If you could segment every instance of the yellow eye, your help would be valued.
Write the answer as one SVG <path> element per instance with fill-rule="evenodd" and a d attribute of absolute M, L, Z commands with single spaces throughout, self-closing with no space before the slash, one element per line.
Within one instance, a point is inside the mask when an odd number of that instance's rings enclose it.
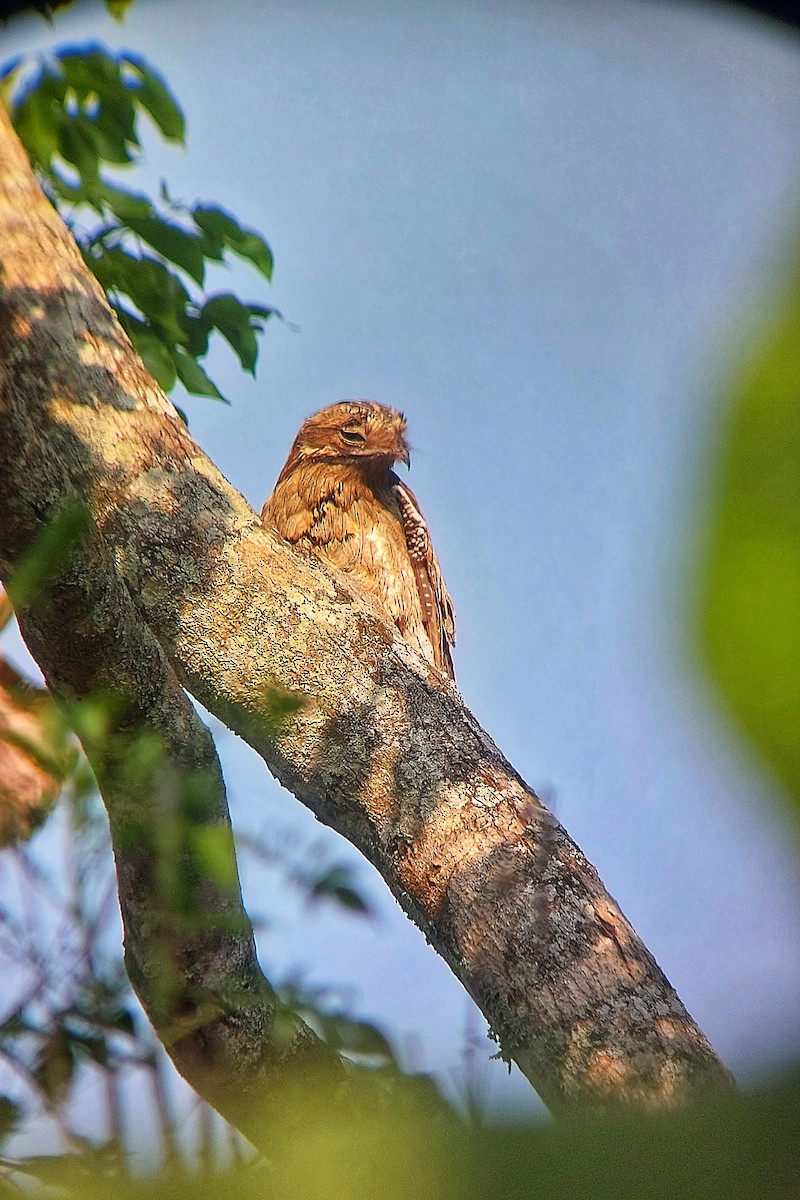
<path fill-rule="evenodd" d="M 343 439 L 349 443 L 354 444 L 363 443 L 367 440 L 364 435 L 356 430 L 343 429 L 340 431 Z"/>

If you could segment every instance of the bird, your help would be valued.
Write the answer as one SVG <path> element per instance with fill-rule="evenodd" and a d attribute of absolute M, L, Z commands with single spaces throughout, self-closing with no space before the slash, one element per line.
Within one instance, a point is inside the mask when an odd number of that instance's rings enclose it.
<path fill-rule="evenodd" d="M 301 426 L 274 488 L 261 513 L 262 522 L 288 542 L 312 554 L 330 566 L 342 571 L 392 620 L 407 643 L 446 677 L 455 679 L 451 650 L 455 643 L 455 615 L 427 526 L 414 493 L 392 468 L 397 461 L 410 467 L 410 452 L 406 436 L 406 420 L 402 412 L 375 401 L 358 399 L 336 402 L 311 415 Z"/>

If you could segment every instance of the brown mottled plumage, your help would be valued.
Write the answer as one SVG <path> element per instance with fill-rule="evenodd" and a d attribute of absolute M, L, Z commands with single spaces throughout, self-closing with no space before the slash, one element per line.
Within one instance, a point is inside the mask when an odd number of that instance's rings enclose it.
<path fill-rule="evenodd" d="M 262 520 L 290 542 L 311 551 L 321 559 L 351 576 L 383 609 L 396 624 L 407 643 L 445 674 L 454 677 L 450 648 L 455 642 L 454 615 L 426 524 L 413 493 L 391 468 L 396 461 L 409 462 L 405 417 L 400 412 L 371 401 L 357 400 L 338 402 L 309 417 L 299 431 L 272 494 L 262 509 Z"/>

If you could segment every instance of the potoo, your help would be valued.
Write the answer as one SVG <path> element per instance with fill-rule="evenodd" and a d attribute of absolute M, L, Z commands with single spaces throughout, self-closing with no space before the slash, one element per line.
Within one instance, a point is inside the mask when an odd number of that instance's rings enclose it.
<path fill-rule="evenodd" d="M 392 469 L 395 462 L 410 463 L 405 417 L 399 411 L 368 400 L 339 401 L 308 418 L 300 429 L 273 492 L 262 509 L 262 521 L 288 541 L 307 550 L 334 567 L 347 573 L 386 613 L 409 644 L 443 673 L 454 678 L 450 649 L 455 643 L 454 614 L 427 526 L 413 492 Z"/>

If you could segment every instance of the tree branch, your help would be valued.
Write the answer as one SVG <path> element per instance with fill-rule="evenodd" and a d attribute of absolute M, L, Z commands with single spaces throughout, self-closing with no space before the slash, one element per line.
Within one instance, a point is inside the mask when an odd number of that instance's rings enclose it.
<path fill-rule="evenodd" d="M 208 765 L 211 753 L 176 685 L 176 680 L 259 751 L 277 778 L 322 820 L 350 839 L 378 868 L 398 899 L 479 1004 L 506 1054 L 517 1062 L 550 1107 L 675 1104 L 700 1090 L 730 1085 L 730 1076 L 585 858 L 472 718 L 455 689 L 413 655 L 389 624 L 339 577 L 264 531 L 253 511 L 204 456 L 134 354 L 65 230 L 40 192 L 4 120 L 0 126 L 0 236 L 4 289 L 0 302 L 3 573 L 20 562 L 46 516 L 68 496 L 88 506 L 95 528 L 75 565 L 53 586 L 52 618 L 22 614 L 24 632 L 49 681 L 61 692 L 84 697 L 100 687 L 121 688 L 136 703 L 135 725 L 157 729 L 175 760 Z M 148 973 L 147 930 L 131 920 L 127 952 Z M 302 706 L 276 736 L 275 693 L 303 698 Z M 106 591 L 94 583 L 99 564 L 117 572 Z M 111 826 L 129 820 L 131 805 L 123 803 Z M 68 601 L 74 590 L 82 595 L 74 610 Z M 118 803 L 103 790 L 110 813 Z"/>

